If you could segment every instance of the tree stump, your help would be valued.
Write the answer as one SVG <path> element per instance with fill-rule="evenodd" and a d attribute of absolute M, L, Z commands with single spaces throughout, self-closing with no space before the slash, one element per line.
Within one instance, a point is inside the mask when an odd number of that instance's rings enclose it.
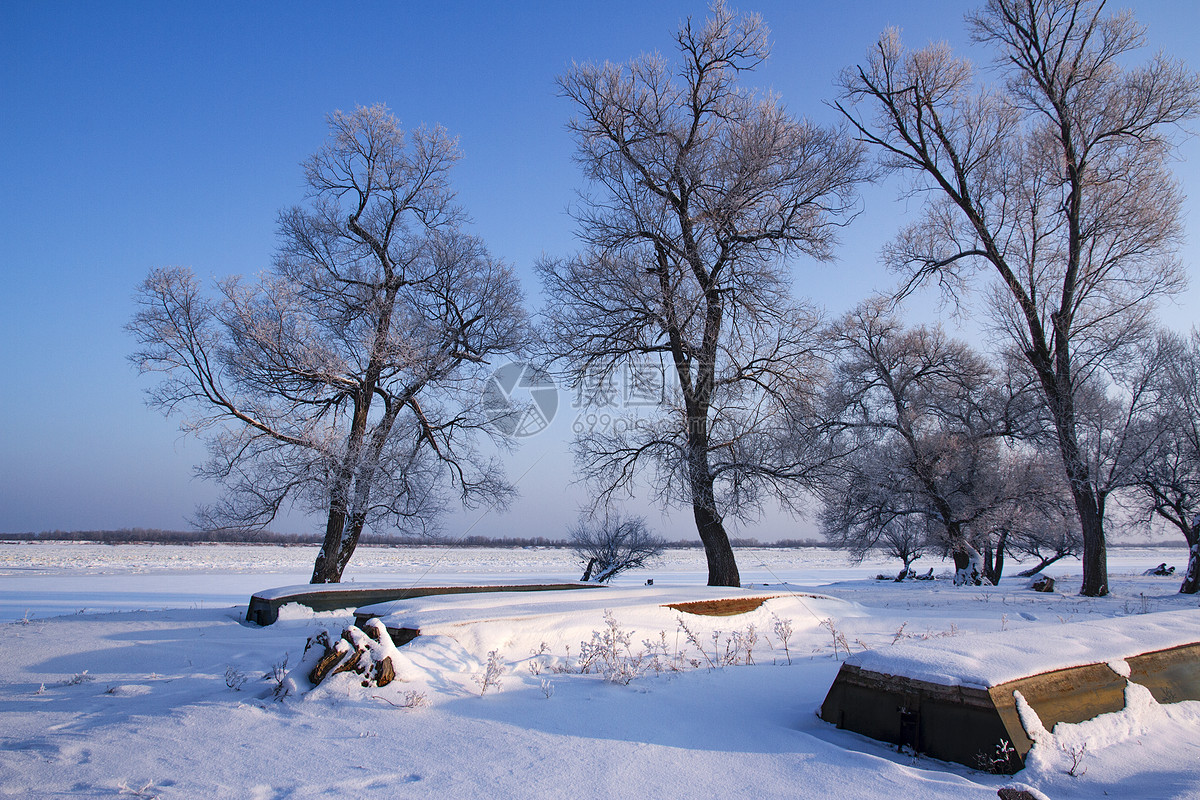
<path fill-rule="evenodd" d="M 1042 575 L 1038 575 L 1031 580 L 1029 584 L 1029 588 L 1038 592 L 1049 593 L 1054 591 L 1055 583 L 1054 579 L 1048 576 Z"/>

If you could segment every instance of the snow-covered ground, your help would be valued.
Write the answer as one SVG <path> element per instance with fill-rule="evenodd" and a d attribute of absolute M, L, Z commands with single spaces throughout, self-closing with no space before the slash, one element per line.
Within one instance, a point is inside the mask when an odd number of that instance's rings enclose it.
<path fill-rule="evenodd" d="M 771 598 L 755 611 L 732 617 L 683 616 L 662 604 L 729 594 L 706 588 L 701 551 L 672 551 L 654 568 L 620 577 L 612 589 L 507 598 L 495 595 L 430 598 L 380 608 L 396 622 L 420 624 L 424 634 L 402 649 L 401 682 L 365 690 L 344 674 L 311 691 L 275 700 L 271 673 L 297 667 L 307 638 L 325 627 L 339 633 L 352 617 L 285 607 L 278 624 L 262 629 L 243 622 L 247 597 L 256 590 L 305 582 L 313 547 L 0 544 L 0 770 L 0 797 L 324 798 L 397 797 L 671 797 L 995 798 L 997 789 L 1015 780 L 1054 798 L 1200 798 L 1200 701 L 1161 706 L 1134 690 L 1128 711 L 1072 726 L 1060 725 L 1040 739 L 1021 774 L 1008 778 L 909 754 L 825 724 L 815 715 L 846 653 L 953 639 L 955 651 L 966 650 L 972 634 L 1006 631 L 1042 646 L 1072 622 L 1175 611 L 1200 614 L 1200 599 L 1177 595 L 1178 579 L 1141 576 L 1160 562 L 1184 566 L 1185 548 L 1113 551 L 1110 558 L 1111 597 L 1078 598 L 1078 561 L 1051 567 L 1060 591 L 1046 595 L 1027 590 L 1023 579 L 1009 578 L 998 587 L 954 588 L 945 581 L 897 583 L 871 580 L 877 572 L 896 573 L 896 562 L 849 563 L 842 553 L 819 549 L 738 551 L 747 595 Z M 364 547 L 356 555 L 347 579 L 421 584 L 443 581 L 574 579 L 579 569 L 563 551 Z M 629 641 L 627 654 L 643 656 L 631 672 L 578 671 L 579 658 L 607 636 Z M 490 652 L 503 673 L 480 693 Z M 1085 745 L 1076 776 L 1066 774 Z"/>

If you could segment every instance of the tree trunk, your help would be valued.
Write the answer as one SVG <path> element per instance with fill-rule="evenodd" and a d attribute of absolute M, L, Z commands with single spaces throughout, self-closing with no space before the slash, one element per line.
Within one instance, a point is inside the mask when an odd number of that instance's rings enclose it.
<path fill-rule="evenodd" d="M 332 501 L 324 540 L 315 561 L 310 583 L 316 584 L 341 582 L 342 569 L 338 567 L 341 544 L 346 522 L 346 512 L 344 508 L 338 508 L 336 501 Z"/>
<path fill-rule="evenodd" d="M 984 579 L 982 567 L 982 558 L 979 552 L 965 540 L 960 540 L 954 547 L 952 554 L 956 569 L 954 585 L 981 585 Z"/>
<path fill-rule="evenodd" d="M 693 510 L 699 535 L 704 546 L 709 571 L 708 586 L 721 586 L 740 587 L 740 577 L 732 547 L 720 517 L 713 509 L 693 500 Z"/>
<path fill-rule="evenodd" d="M 335 583 L 340 582 L 345 563 L 342 558 L 343 542 L 349 507 L 350 490 L 357 468 L 366 432 L 371 400 L 371 390 L 364 394 L 361 390 L 355 394 L 353 419 L 347 439 L 346 450 L 334 484 L 330 490 L 330 509 L 324 541 L 315 561 L 310 583 Z M 368 382 L 372 387 L 378 376 L 378 370 L 372 375 L 369 367 Z"/>
<path fill-rule="evenodd" d="M 1008 531 L 1002 529 L 998 535 L 994 550 L 989 542 L 985 549 L 985 561 L 984 574 L 992 585 L 998 585 L 1003 573 L 1004 561 Z"/>
<path fill-rule="evenodd" d="M 1083 577 L 1080 594 L 1086 596 L 1105 596 L 1108 592 L 1106 545 L 1103 527 L 1103 501 L 1097 494 L 1079 445 L 1076 422 L 1070 354 L 1070 327 L 1067 317 L 1054 312 L 1051 316 L 1057 345 L 1052 355 L 1045 341 L 1025 355 L 1038 375 L 1055 428 L 1060 454 L 1081 527 L 1083 544 Z M 1029 323 L 1031 335 L 1041 333 L 1040 324 L 1030 316 Z M 1071 239 L 1072 263 L 1077 257 L 1075 240 Z M 1069 224 L 1077 226 L 1077 219 L 1068 215 Z M 1068 294 L 1067 289 L 1072 287 L 1064 286 L 1064 297 Z"/>
<path fill-rule="evenodd" d="M 322 546 L 316 558 L 310 583 L 339 583 L 350 558 L 353 553 L 362 530 L 364 520 L 358 515 L 350 517 L 345 499 L 349 493 L 349 483 L 345 482 L 344 487 L 341 483 L 331 493 L 332 497 L 326 531 Z"/>
<path fill-rule="evenodd" d="M 365 516 L 356 513 L 350 517 L 348 528 L 341 541 L 336 560 L 336 569 L 339 583 L 344 571 L 356 548 L 365 524 Z"/>
<path fill-rule="evenodd" d="M 315 563 L 311 583 L 339 583 L 361 536 L 377 464 L 402 404 L 389 398 L 383 418 L 375 427 L 364 451 L 367 419 L 364 409 L 369 409 L 371 403 L 364 401 L 356 404 L 356 414 L 348 449 L 358 473 L 346 468 L 338 484 L 331 492 L 331 510 L 324 541 Z M 348 501 L 352 481 L 354 485 L 354 498 L 352 506 Z"/>
<path fill-rule="evenodd" d="M 687 416 L 688 428 L 687 434 L 689 451 L 688 475 L 694 516 L 699 536 L 705 549 L 709 572 L 707 585 L 740 587 L 740 576 L 731 544 L 716 506 L 714 483 L 708 460 L 708 388 L 699 393 L 703 399 L 689 404 Z M 711 387 L 711 369 L 703 370 L 697 383 L 705 387 Z"/>
<path fill-rule="evenodd" d="M 1180 589 L 1180 593 L 1193 594 L 1200 593 L 1200 541 L 1191 545 L 1186 573 Z"/>
<path fill-rule="evenodd" d="M 714 481 L 708 466 L 705 436 L 701 433 L 694 433 L 693 448 L 689 466 L 689 476 L 693 511 L 698 533 L 704 547 L 709 570 L 708 585 L 741 587 L 740 577 L 732 547 L 715 502 Z"/>
<path fill-rule="evenodd" d="M 1083 544 L 1083 577 L 1080 594 L 1084 596 L 1097 597 L 1108 595 L 1108 589 L 1106 545 L 1103 529 L 1103 517 L 1098 504 L 1090 491 L 1077 489 L 1073 485 L 1072 489 L 1081 524 Z"/>
<path fill-rule="evenodd" d="M 1107 559 L 1105 537 L 1103 527 L 1103 504 L 1092 485 L 1087 466 L 1081 456 L 1076 434 L 1073 399 L 1069 394 L 1058 391 L 1059 384 L 1069 386 L 1069 381 L 1056 381 L 1043 378 L 1043 389 L 1054 420 L 1062 461 L 1081 527 L 1083 546 L 1083 577 L 1080 594 L 1084 596 L 1098 597 L 1108 595 Z"/>
<path fill-rule="evenodd" d="M 1103 527 L 1103 501 L 1097 495 L 1091 482 L 1087 465 L 1083 461 L 1076 436 L 1073 399 L 1069 394 L 1056 394 L 1047 388 L 1046 393 L 1054 419 L 1063 463 L 1081 527 L 1083 547 L 1083 577 L 1080 594 L 1084 596 L 1098 597 L 1108 595 L 1107 559 L 1105 537 Z"/>

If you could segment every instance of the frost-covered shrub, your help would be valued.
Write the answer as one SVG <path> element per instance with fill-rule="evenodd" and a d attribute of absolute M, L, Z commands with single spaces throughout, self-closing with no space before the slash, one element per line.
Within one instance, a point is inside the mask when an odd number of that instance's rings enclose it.
<path fill-rule="evenodd" d="M 783 619 L 773 614 L 773 631 L 783 647 L 788 664 L 791 665 L 789 642 L 793 632 L 790 619 Z"/>
<path fill-rule="evenodd" d="M 580 642 L 580 673 L 594 672 L 601 673 L 606 681 L 626 685 L 644 672 L 646 651 L 634 652 L 631 645 L 632 634 L 622 628 L 610 610 L 604 610 L 605 629 L 593 632 L 591 641 Z"/>
<path fill-rule="evenodd" d="M 85 670 L 80 673 L 78 673 L 63 682 L 63 686 L 71 686 L 83 684 L 94 680 L 94 676 L 90 675 L 88 670 Z"/>
<path fill-rule="evenodd" d="M 485 694 L 489 688 L 499 689 L 502 676 L 506 669 L 497 650 L 489 651 L 485 671 L 474 676 L 475 682 L 479 685 L 481 696 Z"/>
<path fill-rule="evenodd" d="M 1010 774 L 1013 770 L 1013 764 L 1017 759 L 1017 751 L 1008 740 L 1001 739 L 995 746 L 991 753 L 981 752 L 976 754 L 976 764 L 979 770 L 995 774 Z"/>
<path fill-rule="evenodd" d="M 1071 766 L 1066 771 L 1069 776 L 1074 777 L 1080 777 L 1086 773 L 1086 768 L 1081 765 L 1087 753 L 1087 743 L 1070 744 L 1065 742 L 1059 742 L 1059 749 L 1071 760 Z"/>
<path fill-rule="evenodd" d="M 644 675 L 681 672 L 706 666 L 710 669 L 755 663 L 754 650 L 763 639 L 771 647 L 770 639 L 760 634 L 756 625 L 750 623 L 744 628 L 726 632 L 718 630 L 697 633 L 682 616 L 677 620 L 678 634 L 671 642 L 666 631 L 658 631 L 657 635 L 642 640 L 639 648 L 633 645 L 633 632 L 626 630 L 609 610 L 604 610 L 604 628 L 592 632 L 590 639 L 580 643 L 579 656 L 572 661 L 568 647 L 566 659 L 548 660 L 548 646 L 544 644 L 532 653 L 529 668 L 534 675 L 539 675 L 544 668 L 556 673 L 571 672 L 600 675 L 605 681 L 625 685 Z M 781 643 L 785 645 L 791 634 L 790 621 L 776 619 L 776 631 L 782 632 Z"/>
<path fill-rule="evenodd" d="M 538 677 L 542 671 L 551 667 L 548 656 L 549 650 L 549 645 L 543 640 L 538 649 L 531 651 L 530 656 L 530 660 L 526 663 L 531 674 Z"/>
<path fill-rule="evenodd" d="M 832 637 L 833 655 L 835 659 L 838 657 L 839 649 L 844 651 L 846 658 L 850 655 L 848 643 L 843 632 L 837 628 L 836 621 L 831 618 L 827 618 L 819 622 L 820 626 L 828 629 Z"/>

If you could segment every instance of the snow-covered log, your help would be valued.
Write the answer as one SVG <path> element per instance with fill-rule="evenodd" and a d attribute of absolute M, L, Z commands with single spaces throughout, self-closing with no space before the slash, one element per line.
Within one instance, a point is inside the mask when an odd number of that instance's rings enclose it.
<path fill-rule="evenodd" d="M 310 682 L 316 687 L 331 675 L 346 672 L 353 672 L 361 676 L 363 686 L 385 686 L 396 679 L 396 667 L 399 662 L 399 654 L 382 622 L 376 618 L 371 618 L 361 628 L 352 625 L 346 628 L 337 641 L 331 642 L 328 631 L 323 631 L 308 642 L 307 650 L 313 647 L 323 647 L 324 651 L 308 675 Z"/>

